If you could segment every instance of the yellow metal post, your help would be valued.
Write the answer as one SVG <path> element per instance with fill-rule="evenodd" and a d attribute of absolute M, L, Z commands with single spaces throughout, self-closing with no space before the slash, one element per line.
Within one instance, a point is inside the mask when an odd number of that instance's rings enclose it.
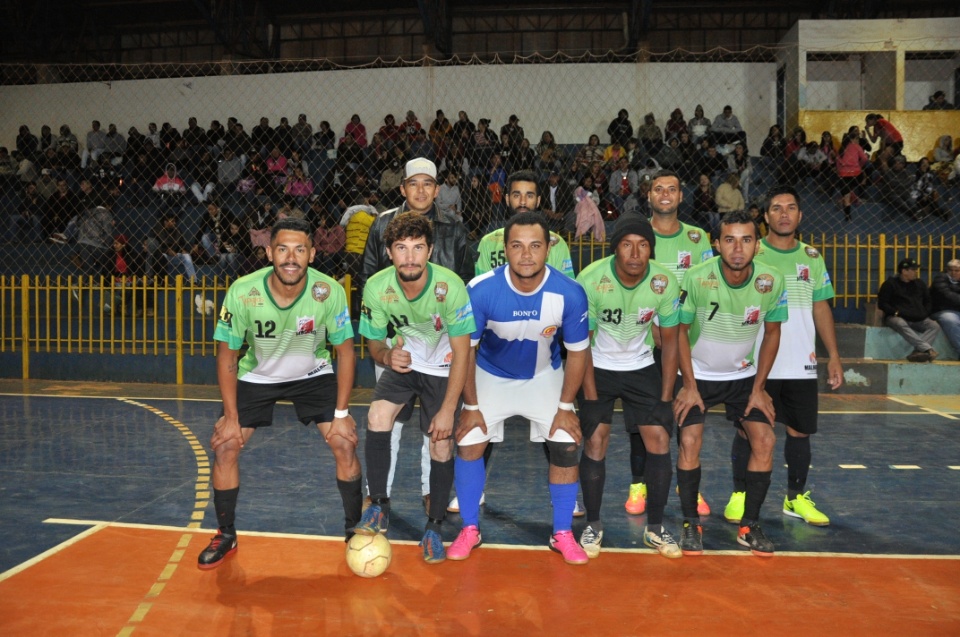
<path fill-rule="evenodd" d="M 29 309 L 30 279 L 29 275 L 23 275 L 21 279 L 21 318 L 22 340 L 22 378 L 27 381 L 30 377 L 29 373 L 30 361 L 29 343 L 30 339 L 30 314 Z"/>
<path fill-rule="evenodd" d="M 183 279 L 183 275 L 177 275 L 175 279 L 175 347 L 176 369 L 176 383 L 180 385 L 184 384 L 184 375 L 183 370 L 184 360 L 183 351 L 184 341 L 183 296 L 184 292 Z"/>

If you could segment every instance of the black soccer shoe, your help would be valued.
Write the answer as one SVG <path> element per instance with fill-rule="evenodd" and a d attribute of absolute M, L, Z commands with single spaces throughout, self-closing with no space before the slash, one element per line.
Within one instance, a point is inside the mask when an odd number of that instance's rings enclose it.
<path fill-rule="evenodd" d="M 216 568 L 228 557 L 236 553 L 238 549 L 237 537 L 234 535 L 225 534 L 218 532 L 216 536 L 211 540 L 207 548 L 201 552 L 198 558 L 198 568 L 201 570 L 208 570 Z"/>

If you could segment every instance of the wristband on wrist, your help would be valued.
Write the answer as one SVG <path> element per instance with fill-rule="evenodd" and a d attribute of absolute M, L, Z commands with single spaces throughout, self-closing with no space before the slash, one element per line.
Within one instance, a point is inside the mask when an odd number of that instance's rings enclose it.
<path fill-rule="evenodd" d="M 339 410 L 341 409 L 335 409 L 334 414 L 334 418 L 345 418 L 350 415 L 349 414 L 349 410 L 347 409 Z"/>
<path fill-rule="evenodd" d="M 574 404 L 571 402 L 559 402 L 558 409 L 570 411 L 575 411 Z"/>
<path fill-rule="evenodd" d="M 464 403 L 462 406 L 462 410 L 465 411 L 479 411 L 479 408 L 480 409 L 478 404 L 472 404 L 474 405 Z"/>

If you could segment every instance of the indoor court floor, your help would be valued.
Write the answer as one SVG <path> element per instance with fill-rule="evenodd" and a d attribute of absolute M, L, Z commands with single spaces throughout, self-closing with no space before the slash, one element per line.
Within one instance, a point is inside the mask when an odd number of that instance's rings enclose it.
<path fill-rule="evenodd" d="M 370 581 L 351 574 L 343 559 L 342 514 L 331 455 L 315 428 L 297 424 L 291 405 L 278 405 L 274 426 L 258 431 L 241 455 L 241 489 L 237 515 L 239 551 L 215 571 L 199 571 L 195 560 L 214 530 L 209 440 L 219 407 L 217 388 L 46 381 L 0 381 L 0 635 L 398 635 L 872 635 L 960 635 L 960 397 L 821 396 L 820 433 L 813 438 L 813 461 L 808 486 L 819 508 L 831 517 L 831 526 L 816 528 L 780 513 L 785 491 L 781 425 L 772 486 L 762 512 L 762 526 L 778 548 L 774 559 L 755 558 L 736 544 L 736 528 L 720 517 L 731 487 L 729 453 L 733 430 L 716 408 L 710 412 L 705 430 L 702 491 L 714 510 L 704 523 L 705 555 L 668 561 L 641 544 L 645 516 L 631 517 L 623 509 L 629 477 L 627 442 L 618 413 L 608 454 L 602 555 L 585 566 L 569 566 L 546 548 L 552 521 L 541 446 L 527 442 L 527 426 L 508 423 L 506 441 L 493 451 L 481 524 L 484 542 L 467 561 L 425 565 L 417 547 L 425 520 L 420 497 L 419 436 L 413 426 L 404 429 L 389 535 L 395 554 L 386 574 Z M 352 410 L 362 436 L 369 391 L 357 390 Z M 665 514 L 668 529 L 679 535 L 679 504 L 673 492 Z M 451 514 L 444 526 L 444 541 L 454 540 L 460 518 Z"/>

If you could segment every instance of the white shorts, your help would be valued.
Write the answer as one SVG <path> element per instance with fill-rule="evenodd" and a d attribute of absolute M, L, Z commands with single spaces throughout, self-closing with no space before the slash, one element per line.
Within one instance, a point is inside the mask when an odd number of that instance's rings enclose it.
<path fill-rule="evenodd" d="M 530 440 L 535 443 L 549 440 L 557 442 L 573 442 L 573 437 L 559 429 L 553 437 L 549 436 L 560 398 L 564 376 L 563 368 L 542 374 L 532 379 L 509 379 L 496 376 L 476 367 L 476 381 L 479 406 L 487 427 L 486 435 L 479 429 L 472 430 L 457 444 L 464 446 L 487 442 L 502 442 L 504 438 L 504 421 L 511 416 L 521 416 L 530 420 Z"/>

